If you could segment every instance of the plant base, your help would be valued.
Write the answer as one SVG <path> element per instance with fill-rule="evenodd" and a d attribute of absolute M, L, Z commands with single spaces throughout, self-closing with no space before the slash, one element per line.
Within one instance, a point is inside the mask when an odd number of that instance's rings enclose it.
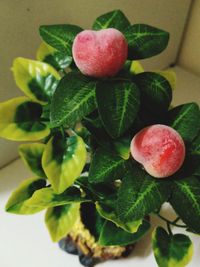
<path fill-rule="evenodd" d="M 81 264 L 87 267 L 91 267 L 101 262 L 112 259 L 118 259 L 124 257 L 126 257 L 133 251 L 134 245 L 122 246 L 101 246 L 96 243 L 94 238 L 81 222 L 79 221 L 70 233 L 63 239 L 59 242 L 59 245 L 61 249 L 71 254 L 77 255 L 79 258 Z"/>

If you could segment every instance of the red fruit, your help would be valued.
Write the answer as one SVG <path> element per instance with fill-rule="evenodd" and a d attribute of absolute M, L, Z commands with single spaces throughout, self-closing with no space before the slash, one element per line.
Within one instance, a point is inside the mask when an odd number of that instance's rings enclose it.
<path fill-rule="evenodd" d="M 79 33 L 76 37 L 73 44 L 72 51 L 74 60 L 77 66 L 83 74 L 94 77 L 110 77 L 115 75 L 121 69 L 125 62 L 127 58 L 128 48 L 127 42 L 123 34 L 119 31 L 112 28 L 97 31 L 85 30 Z"/>
<path fill-rule="evenodd" d="M 136 134 L 132 140 L 131 145 L 131 153 L 134 159 L 143 165 L 145 169 L 150 175 L 154 177 L 161 178 L 167 177 L 172 175 L 182 166 L 185 156 L 185 146 L 181 136 L 173 128 L 163 125 L 157 124 L 145 128 Z"/>

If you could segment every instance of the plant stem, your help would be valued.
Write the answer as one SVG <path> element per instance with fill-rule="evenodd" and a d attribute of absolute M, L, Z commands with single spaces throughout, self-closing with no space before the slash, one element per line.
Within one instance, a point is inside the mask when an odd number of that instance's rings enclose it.
<path fill-rule="evenodd" d="M 60 70 L 62 74 L 66 75 L 67 74 L 65 70 L 63 69 L 61 70 Z"/>
<path fill-rule="evenodd" d="M 66 134 L 64 129 L 61 125 L 60 130 L 61 133 L 63 138 L 67 135 Z"/>
<path fill-rule="evenodd" d="M 174 223 L 178 222 L 180 219 L 180 217 L 178 217 L 172 222 Z"/>
<path fill-rule="evenodd" d="M 181 219 L 179 217 L 177 218 L 173 221 L 171 221 L 167 219 L 161 215 L 160 214 L 156 214 L 159 218 L 163 220 L 167 223 L 174 226 L 182 228 L 187 228 L 187 226 L 185 225 L 176 224 L 177 221 Z"/>
<path fill-rule="evenodd" d="M 168 232 L 170 236 L 173 236 L 172 229 L 171 231 L 170 223 L 168 222 L 166 223 L 167 225 Z"/>

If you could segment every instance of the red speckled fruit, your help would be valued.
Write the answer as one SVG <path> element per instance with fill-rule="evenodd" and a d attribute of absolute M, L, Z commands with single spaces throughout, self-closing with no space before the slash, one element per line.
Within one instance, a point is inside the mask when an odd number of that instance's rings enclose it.
<path fill-rule="evenodd" d="M 161 178 L 167 177 L 172 175 L 182 166 L 185 156 L 185 146 L 181 136 L 175 130 L 170 127 L 163 125 L 157 124 L 145 128 L 136 134 L 132 140 L 131 145 L 131 153 L 134 159 L 143 165 L 145 169 L 150 175 L 154 177 Z"/>
<path fill-rule="evenodd" d="M 89 76 L 96 77 L 110 77 L 115 75 L 121 69 L 125 62 L 127 58 L 128 47 L 127 42 L 123 34 L 119 31 L 112 28 L 97 31 L 85 30 L 79 33 L 76 37 L 73 44 L 72 51 L 74 60 L 77 66 L 82 73 Z"/>

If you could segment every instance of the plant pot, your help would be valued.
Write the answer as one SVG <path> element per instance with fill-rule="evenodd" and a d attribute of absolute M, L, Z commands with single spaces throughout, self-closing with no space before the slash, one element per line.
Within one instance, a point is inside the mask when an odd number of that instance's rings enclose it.
<path fill-rule="evenodd" d="M 127 257 L 134 249 L 134 243 L 126 246 L 99 246 L 95 240 L 94 236 L 92 236 L 87 228 L 83 224 L 80 219 L 73 228 L 71 232 L 66 237 L 59 241 L 60 248 L 68 253 L 76 255 L 79 257 L 79 260 L 82 265 L 87 267 L 91 267 L 101 262 L 113 259 L 118 259 L 123 257 Z"/>

